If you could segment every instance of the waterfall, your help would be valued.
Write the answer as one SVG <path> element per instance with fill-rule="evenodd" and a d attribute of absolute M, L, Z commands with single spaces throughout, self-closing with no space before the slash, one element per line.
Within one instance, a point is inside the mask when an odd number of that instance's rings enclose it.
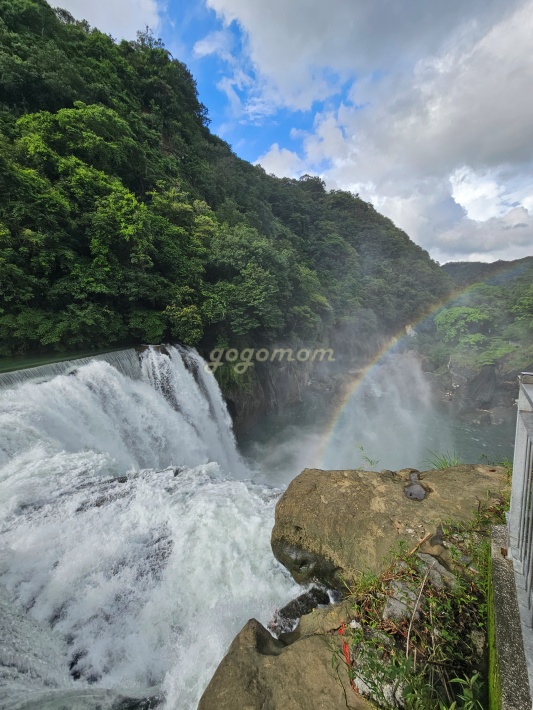
<path fill-rule="evenodd" d="M 0 709 L 16 709 L 117 707 L 117 698 L 161 697 L 165 710 L 194 709 L 204 688 L 236 632 L 253 615 L 266 624 L 274 611 L 299 591 L 271 555 L 269 540 L 278 490 L 251 481 L 235 445 L 229 417 L 214 377 L 204 370 L 204 361 L 192 350 L 170 347 L 163 349 L 131 350 L 91 359 L 47 366 L 37 377 L 19 371 L 0 391 Z"/>
<path fill-rule="evenodd" d="M 174 347 L 170 346 L 164 349 L 167 357 L 161 357 L 160 353 L 152 348 L 145 352 L 142 361 L 142 378 L 151 384 L 153 389 L 165 398 L 174 409 L 179 412 L 194 431 L 209 447 L 211 460 L 216 460 L 225 470 L 231 470 L 234 476 L 242 472 L 243 467 L 237 454 L 235 441 L 232 431 L 232 423 L 214 376 L 205 372 L 205 361 L 193 350 L 182 348 L 181 351 Z"/>
<path fill-rule="evenodd" d="M 26 382 L 33 382 L 38 383 L 50 380 L 59 375 L 72 373 L 81 367 L 95 361 L 107 362 L 122 374 L 132 379 L 140 379 L 141 373 L 138 352 L 134 348 L 87 357 L 72 359 L 14 371 L 0 373 L 0 389 L 14 387 Z"/>

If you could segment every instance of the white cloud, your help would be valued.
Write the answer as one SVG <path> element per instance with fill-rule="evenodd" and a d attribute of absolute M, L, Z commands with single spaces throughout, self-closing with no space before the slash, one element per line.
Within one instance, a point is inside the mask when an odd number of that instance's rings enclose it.
<path fill-rule="evenodd" d="M 280 177 L 296 178 L 303 174 L 305 166 L 303 162 L 297 154 L 285 148 L 281 148 L 276 142 L 266 154 L 260 157 L 257 161 L 264 169 L 268 173 L 272 173 Z"/>
<path fill-rule="evenodd" d="M 217 54 L 227 61 L 232 61 L 232 57 L 230 53 L 231 45 L 231 38 L 228 32 L 223 30 L 219 30 L 211 33 L 194 44 L 193 53 L 196 57 L 202 58 L 213 54 Z"/>
<path fill-rule="evenodd" d="M 206 4 L 216 12 L 226 25 L 236 21 L 247 38 L 247 52 L 256 74 L 264 79 L 273 100 L 295 109 L 309 108 L 314 101 L 336 94 L 340 88 L 335 75 L 343 79 L 389 70 L 396 65 L 411 66 L 422 56 L 446 45 L 451 34 L 460 33 L 476 37 L 490 24 L 494 15 L 503 11 L 501 0 L 449 0 L 439 3 L 429 3 L 425 0 L 410 0 L 398 3 L 387 0 L 289 0 L 206 0 Z M 519 0 L 506 0 L 505 7 L 511 9 Z"/>
<path fill-rule="evenodd" d="M 294 176 L 306 172 L 318 171 L 330 187 L 349 189 L 370 200 L 439 260 L 480 255 L 485 259 L 515 257 L 533 253 L 533 142 L 530 137 L 533 123 L 533 58 L 530 50 L 533 33 L 533 0 L 431 3 L 421 0 L 392 3 L 382 0 L 369 3 L 358 0 L 294 0 L 288 4 L 285 0 L 206 0 L 226 23 L 237 21 L 245 33 L 247 57 L 256 80 L 248 96 L 249 103 L 272 113 L 277 107 L 304 108 L 339 92 L 342 80 L 353 81 L 347 98 L 316 114 L 313 129 L 305 135 L 293 130 L 291 136 L 302 141 L 298 153 L 276 143 L 258 161 L 271 173 Z"/>
<path fill-rule="evenodd" d="M 242 115 L 243 111 L 243 106 L 239 92 L 243 92 L 249 87 L 252 82 L 251 78 L 247 74 L 237 69 L 231 77 L 224 76 L 217 84 L 217 88 L 218 88 L 225 93 L 230 104 L 233 116 L 238 117 Z"/>
<path fill-rule="evenodd" d="M 162 3 L 155 0 L 61 0 L 59 4 L 63 8 L 67 10 L 78 20 L 86 19 L 90 25 L 96 27 L 118 39 L 135 39 L 137 31 L 142 30 L 147 26 L 154 31 L 158 31 L 161 26 L 161 14 L 164 9 Z"/>
<path fill-rule="evenodd" d="M 440 234 L 436 240 L 435 249 L 435 256 L 439 261 L 460 260 L 474 260 L 489 261 L 499 259 L 516 259 L 531 255 L 533 251 L 533 216 L 523 207 L 518 207 L 511 210 L 501 217 L 493 217 L 483 222 L 467 219 L 462 220 L 451 229 Z"/>
<path fill-rule="evenodd" d="M 451 193 L 455 201 L 465 209 L 468 217 L 473 220 L 484 221 L 504 214 L 509 210 L 504 201 L 504 189 L 502 185 L 498 184 L 497 180 L 493 177 L 476 173 L 468 167 L 463 167 L 455 170 L 450 177 L 452 189 Z"/>

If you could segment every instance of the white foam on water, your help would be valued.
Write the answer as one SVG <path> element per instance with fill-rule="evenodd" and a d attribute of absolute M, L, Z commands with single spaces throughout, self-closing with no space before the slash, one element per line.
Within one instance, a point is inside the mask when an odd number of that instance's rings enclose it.
<path fill-rule="evenodd" d="M 300 591 L 272 556 L 269 543 L 275 503 L 281 491 L 243 480 L 244 466 L 236 449 L 228 417 L 216 385 L 186 367 L 180 351 L 171 348 L 168 356 L 151 348 L 142 356 L 142 381 L 126 378 L 107 362 L 89 362 L 72 375 L 62 375 L 42 384 L 27 382 L 0 394 L 0 582 L 9 600 L 6 610 L 12 628 L 22 628 L 24 618 L 34 625 L 11 655 L 13 674 L 0 677 L 0 708 L 106 707 L 114 698 L 105 691 L 145 697 L 163 692 L 167 710 L 193 708 L 235 634 L 252 615 L 266 624 L 273 612 Z M 40 652 L 28 660 L 28 647 L 47 648 L 50 634 L 59 649 L 48 658 Z M 203 361 L 194 353 L 188 354 L 200 367 Z M 76 680 L 68 673 L 68 663 L 72 664 Z M 28 703 L 18 702 L 26 690 Z"/>

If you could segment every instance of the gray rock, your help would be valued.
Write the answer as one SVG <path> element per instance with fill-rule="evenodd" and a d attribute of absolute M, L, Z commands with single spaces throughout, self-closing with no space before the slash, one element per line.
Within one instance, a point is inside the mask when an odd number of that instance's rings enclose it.
<path fill-rule="evenodd" d="M 411 585 L 395 580 L 389 585 L 392 591 L 392 595 L 388 597 L 383 613 L 383 619 L 390 619 L 396 621 L 400 621 L 404 619 L 411 619 L 415 607 L 418 594 Z M 417 607 L 413 617 L 418 620 L 420 616 L 419 607 Z"/>
<path fill-rule="evenodd" d="M 428 581 L 435 589 L 441 589 L 445 586 L 452 588 L 457 580 L 455 575 L 448 570 L 434 557 L 428 554 L 422 553 L 418 553 L 417 557 L 422 561 L 424 570 L 427 572 L 429 569 L 428 577 Z"/>
<path fill-rule="evenodd" d="M 313 586 L 313 587 L 297 597 L 275 613 L 267 628 L 276 635 L 285 634 L 292 632 L 296 626 L 299 618 L 312 612 L 316 607 L 330 605 L 330 598 L 327 592 L 324 588 Z"/>
<path fill-rule="evenodd" d="M 411 483 L 404 488 L 404 493 L 407 498 L 414 500 L 421 501 L 425 499 L 427 495 L 427 492 L 423 486 L 419 483 Z"/>

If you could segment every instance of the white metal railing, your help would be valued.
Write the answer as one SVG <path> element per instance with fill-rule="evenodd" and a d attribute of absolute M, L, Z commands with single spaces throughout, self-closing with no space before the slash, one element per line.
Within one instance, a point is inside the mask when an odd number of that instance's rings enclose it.
<path fill-rule="evenodd" d="M 531 688 L 533 688 L 533 373 L 522 373 L 519 378 L 519 393 L 510 508 L 509 519 L 509 544 L 515 575 L 515 579 L 522 626 L 522 631 Z"/>

